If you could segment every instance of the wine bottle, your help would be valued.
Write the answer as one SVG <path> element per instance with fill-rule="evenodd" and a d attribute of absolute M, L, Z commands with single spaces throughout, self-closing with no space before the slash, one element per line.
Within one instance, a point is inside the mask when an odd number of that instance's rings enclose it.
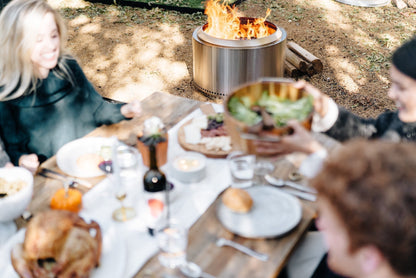
<path fill-rule="evenodd" d="M 146 222 L 149 232 L 153 237 L 155 228 L 162 227 L 166 222 L 167 218 L 166 185 L 167 183 L 165 174 L 159 170 L 157 165 L 156 150 L 155 146 L 152 143 L 149 147 L 149 154 L 150 166 L 148 170 L 144 175 L 143 179 L 144 189 L 144 196 L 146 211 Z"/>

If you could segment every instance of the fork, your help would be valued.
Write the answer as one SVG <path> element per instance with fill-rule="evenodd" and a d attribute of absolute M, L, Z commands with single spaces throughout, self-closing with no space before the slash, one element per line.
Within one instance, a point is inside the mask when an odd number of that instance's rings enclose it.
<path fill-rule="evenodd" d="M 40 172 L 38 174 L 47 178 L 55 179 L 60 180 L 64 182 L 67 182 L 69 185 L 75 187 L 77 183 L 78 184 L 87 188 L 91 188 L 93 186 L 88 181 L 82 180 L 75 178 L 69 177 L 65 175 L 60 173 L 46 168 L 42 168 Z"/>
<path fill-rule="evenodd" d="M 267 261 L 268 259 L 268 255 L 266 254 L 257 252 L 245 246 L 230 240 L 228 240 L 224 238 L 220 238 L 216 241 L 216 245 L 220 247 L 223 246 L 229 246 L 234 248 L 248 255 L 256 258 L 262 261 Z"/>

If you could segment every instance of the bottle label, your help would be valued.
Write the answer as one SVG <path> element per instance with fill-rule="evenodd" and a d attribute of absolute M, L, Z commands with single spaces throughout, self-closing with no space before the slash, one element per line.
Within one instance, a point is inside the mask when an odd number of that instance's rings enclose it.
<path fill-rule="evenodd" d="M 145 214 L 145 220 L 146 224 L 149 229 L 154 229 L 163 226 L 166 222 L 167 215 L 166 198 L 166 194 L 163 190 L 162 192 L 155 192 L 151 193 L 149 192 L 145 192 L 144 197 L 146 213 Z"/>

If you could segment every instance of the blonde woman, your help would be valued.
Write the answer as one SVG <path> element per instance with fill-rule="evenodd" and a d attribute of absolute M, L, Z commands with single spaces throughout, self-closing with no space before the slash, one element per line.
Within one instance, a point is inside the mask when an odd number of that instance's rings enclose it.
<path fill-rule="evenodd" d="M 142 112 L 138 101 L 127 104 L 116 104 L 105 101 L 96 91 L 86 77 L 75 59 L 65 53 L 64 44 L 66 40 L 65 26 L 60 15 L 43 0 L 12 0 L 2 11 L 0 15 L 0 88 L 0 124 L 6 149 L 13 163 L 23 165 L 27 163 L 29 168 L 35 169 L 39 163 L 53 155 L 64 144 L 70 141 L 83 136 L 100 125 L 115 123 L 127 118 L 137 116 Z"/>

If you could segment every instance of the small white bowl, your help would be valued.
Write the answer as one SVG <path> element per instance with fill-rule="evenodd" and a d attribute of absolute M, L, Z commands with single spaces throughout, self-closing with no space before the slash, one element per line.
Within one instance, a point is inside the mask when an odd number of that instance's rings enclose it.
<path fill-rule="evenodd" d="M 18 217 L 22 214 L 29 204 L 32 198 L 33 190 L 33 176 L 31 172 L 24 168 L 20 167 L 14 167 L 10 168 L 0 168 L 0 177 L 8 181 L 12 181 L 23 180 L 27 184 L 17 192 L 11 195 L 0 198 L 0 222 L 8 222 L 13 220 Z"/>
<path fill-rule="evenodd" d="M 204 155 L 197 152 L 184 152 L 176 157 L 173 161 L 171 167 L 172 167 L 173 177 L 178 180 L 185 183 L 198 182 L 202 180 L 205 176 L 206 171 L 206 158 Z"/>

